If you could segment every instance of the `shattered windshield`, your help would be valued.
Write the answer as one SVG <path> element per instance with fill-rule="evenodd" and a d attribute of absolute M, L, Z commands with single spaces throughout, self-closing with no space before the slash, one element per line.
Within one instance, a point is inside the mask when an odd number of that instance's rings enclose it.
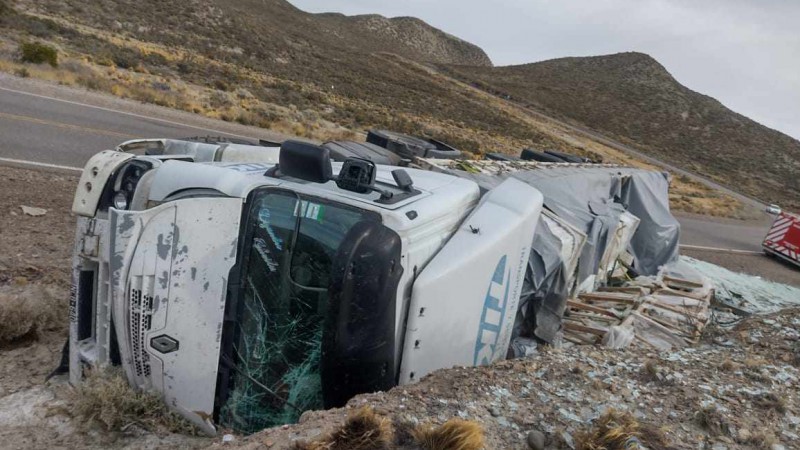
<path fill-rule="evenodd" d="M 377 215 L 340 205 L 328 203 L 311 198 L 302 198 L 291 192 L 265 191 L 255 196 L 249 220 L 244 259 L 243 291 L 240 297 L 232 357 L 232 388 L 220 412 L 220 424 L 245 433 L 276 425 L 296 422 L 302 412 L 323 407 L 320 371 L 321 341 L 327 308 L 327 292 L 332 262 L 343 239 L 354 224 L 364 220 L 380 220 Z"/>

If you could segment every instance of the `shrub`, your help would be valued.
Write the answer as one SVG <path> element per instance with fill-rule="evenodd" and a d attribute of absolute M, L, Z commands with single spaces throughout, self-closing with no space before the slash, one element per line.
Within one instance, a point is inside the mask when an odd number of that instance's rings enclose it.
<path fill-rule="evenodd" d="M 13 14 L 14 10 L 13 9 L 5 0 L 0 0 L 0 17 L 4 17 Z"/>
<path fill-rule="evenodd" d="M 89 371 L 86 381 L 70 392 L 71 400 L 69 414 L 80 419 L 83 426 L 88 426 L 93 423 L 99 423 L 108 431 L 121 431 L 134 422 L 149 431 L 158 433 L 169 432 L 199 435 L 200 431 L 184 419 L 169 410 L 161 398 L 153 394 L 133 390 L 118 369 L 109 368 L 105 369 L 96 369 Z"/>
<path fill-rule="evenodd" d="M 6 343 L 13 342 L 18 340 L 35 339 L 44 331 L 61 329 L 67 324 L 66 311 L 66 296 L 53 287 L 37 285 L 28 285 L 26 280 L 22 285 L 0 287 L 0 349 Z"/>
<path fill-rule="evenodd" d="M 53 67 L 58 66 L 58 53 L 55 48 L 47 45 L 34 42 L 21 43 L 20 50 L 21 54 L 20 59 L 22 62 L 39 64 L 47 63 Z"/>

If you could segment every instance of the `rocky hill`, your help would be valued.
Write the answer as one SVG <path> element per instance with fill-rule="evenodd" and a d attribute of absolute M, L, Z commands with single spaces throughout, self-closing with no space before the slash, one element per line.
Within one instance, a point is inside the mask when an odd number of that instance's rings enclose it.
<path fill-rule="evenodd" d="M 369 15 L 347 16 L 335 13 L 311 15 L 314 19 L 328 26 L 331 33 L 340 36 L 346 36 L 363 50 L 378 51 L 400 52 L 413 58 L 422 61 L 475 66 L 492 66 L 491 60 L 481 48 L 442 31 L 417 18 L 411 17 L 402 17 L 388 18 L 378 15 Z"/>
<path fill-rule="evenodd" d="M 616 138 L 660 159 L 692 170 L 768 202 L 778 202 L 793 208 L 800 208 L 800 142 L 780 132 L 773 130 L 727 108 L 717 100 L 683 86 L 656 60 L 643 53 L 621 53 L 607 56 L 565 58 L 524 65 L 491 68 L 449 67 L 448 72 L 481 88 L 513 99 L 555 116 L 565 118 Z"/>
<path fill-rule="evenodd" d="M 0 0 L 0 70 L 84 87 L 142 101 L 318 140 L 351 139 L 367 128 L 384 128 L 439 139 L 472 153 L 503 152 L 518 154 L 521 148 L 556 149 L 617 163 L 653 167 L 525 109 L 525 105 L 610 135 L 660 159 L 703 173 L 761 198 L 797 206 L 797 142 L 730 111 L 717 102 L 681 86 L 659 64 L 647 56 L 634 53 L 590 58 L 569 58 L 521 66 L 493 67 L 483 50 L 414 18 L 305 13 L 284 0 L 188 0 L 180 3 L 155 0 L 113 0 L 87 3 L 81 0 Z M 740 204 L 687 179 L 679 179 L 673 187 L 673 205 L 683 211 L 737 216 Z M 54 69 L 19 64 L 19 46 L 28 40 L 55 46 L 63 63 Z"/>
<path fill-rule="evenodd" d="M 447 34 L 417 19 L 305 13 L 283 0 L 194 0 L 179 2 L 117 0 L 88 4 L 79 0 L 3 0 L 12 4 L 20 17 L 8 21 L 5 36 L 17 31 L 16 40 L 34 39 L 57 43 L 64 53 L 106 65 L 223 90 L 246 89 L 255 99 L 295 111 L 316 111 L 302 122 L 311 123 L 320 118 L 355 131 L 375 126 L 439 137 L 471 151 L 484 150 L 488 129 L 492 131 L 492 150 L 540 144 L 555 147 L 570 148 L 504 112 L 445 77 L 438 76 L 424 64 L 440 63 L 491 66 L 491 61 L 480 48 Z M 241 119 L 264 127 L 275 123 L 280 112 L 272 108 Z M 190 106 L 189 110 L 221 109 L 210 101 L 212 108 Z M 82 83 L 95 90 L 96 82 Z M 521 142 L 510 147 L 509 141 Z M 232 120 L 240 120 L 237 112 Z"/>

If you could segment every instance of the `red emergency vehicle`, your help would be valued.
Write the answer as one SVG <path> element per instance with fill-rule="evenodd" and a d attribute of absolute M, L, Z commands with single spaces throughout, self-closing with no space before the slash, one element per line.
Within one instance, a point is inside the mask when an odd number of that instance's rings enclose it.
<path fill-rule="evenodd" d="M 782 258 L 800 266 L 800 216 L 784 212 L 781 212 L 776 218 L 762 245 L 765 252 Z"/>

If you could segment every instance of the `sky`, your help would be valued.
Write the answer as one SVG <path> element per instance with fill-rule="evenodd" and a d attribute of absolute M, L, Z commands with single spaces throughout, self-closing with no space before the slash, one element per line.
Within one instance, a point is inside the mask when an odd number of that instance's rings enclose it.
<path fill-rule="evenodd" d="M 420 18 L 432 25 L 481 47 L 497 66 L 527 63 L 569 56 L 589 56 L 631 51 L 645 52 L 658 60 L 679 82 L 696 91 L 714 97 L 726 106 L 763 124 L 800 139 L 800 0 L 454 0 L 288 0 L 294 5 L 308 12 L 340 12 L 349 15 L 375 13 L 389 17 L 412 16 Z"/>

